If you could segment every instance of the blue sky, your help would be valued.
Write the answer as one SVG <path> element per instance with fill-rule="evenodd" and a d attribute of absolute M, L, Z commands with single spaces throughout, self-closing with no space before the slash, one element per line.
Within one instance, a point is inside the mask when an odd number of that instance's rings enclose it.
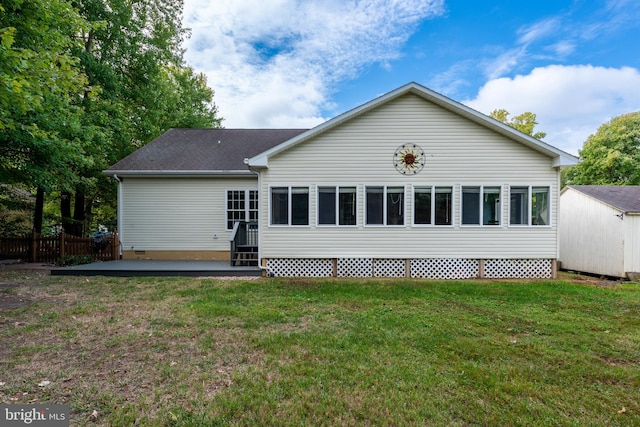
<path fill-rule="evenodd" d="M 505 108 L 514 115 L 529 111 L 537 114 L 539 130 L 548 132 L 545 141 L 576 155 L 585 140 L 603 123 L 620 114 L 640 110 L 640 2 L 636 0 L 563 0 L 543 1 L 343 0 L 185 0 L 184 25 L 192 29 L 192 37 L 185 43 L 187 63 L 208 76 L 208 83 L 216 92 L 215 100 L 225 127 L 274 128 L 309 128 L 413 80 L 486 114 L 497 108 Z"/>

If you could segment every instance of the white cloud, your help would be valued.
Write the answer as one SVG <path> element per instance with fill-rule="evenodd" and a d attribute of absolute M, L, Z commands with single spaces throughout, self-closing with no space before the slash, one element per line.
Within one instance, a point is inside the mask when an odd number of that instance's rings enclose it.
<path fill-rule="evenodd" d="M 215 90 L 215 100 L 226 127 L 310 127 L 325 120 L 319 113 L 330 105 L 329 96 L 340 81 L 356 76 L 363 67 L 376 63 L 388 68 L 389 61 L 400 56 L 400 49 L 421 21 L 428 17 L 443 13 L 443 0 L 371 0 L 355 1 L 333 0 L 238 0 L 223 2 L 211 2 L 207 0 L 185 0 L 184 26 L 192 29 L 192 37 L 186 43 L 187 50 L 185 57 L 190 65 L 207 75 L 209 86 Z"/>
<path fill-rule="evenodd" d="M 529 44 L 538 40 L 555 34 L 560 26 L 561 22 L 560 18 L 554 17 L 537 22 L 531 25 L 520 28 L 518 31 L 519 36 L 518 41 L 521 44 Z"/>
<path fill-rule="evenodd" d="M 539 123 L 536 129 L 547 133 L 545 141 L 568 152 L 576 155 L 589 135 L 594 133 L 600 125 L 621 114 L 640 110 L 640 70 L 631 67 L 615 68 L 596 67 L 588 65 L 566 66 L 552 65 L 541 68 L 536 68 L 526 75 L 518 75 L 512 78 L 501 78 L 489 81 L 479 91 L 475 99 L 464 101 L 466 105 L 486 114 L 495 109 L 504 108 L 512 114 L 519 114 L 527 111 L 535 113 Z"/>

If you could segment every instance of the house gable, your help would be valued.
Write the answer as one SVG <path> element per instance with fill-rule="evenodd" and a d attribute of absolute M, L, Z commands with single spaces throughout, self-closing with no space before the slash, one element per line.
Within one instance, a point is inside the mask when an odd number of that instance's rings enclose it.
<path fill-rule="evenodd" d="M 271 157 L 296 146 L 372 110 L 376 109 L 405 95 L 412 94 L 428 102 L 436 105 L 452 113 L 493 131 L 534 150 L 544 154 L 552 159 L 551 166 L 556 167 L 568 166 L 577 164 L 578 158 L 521 132 L 501 122 L 484 115 L 466 106 L 416 83 L 410 83 L 397 89 L 334 118 L 318 126 L 249 159 L 248 164 L 255 169 L 268 167 Z"/>
<path fill-rule="evenodd" d="M 268 168 L 261 171 L 263 177 L 271 182 L 288 182 L 307 183 L 356 181 L 389 184 L 453 182 L 494 184 L 514 181 L 523 170 L 527 171 L 526 183 L 555 180 L 557 173 L 549 156 L 513 140 L 441 107 L 411 93 L 407 93 L 286 149 L 271 153 Z M 393 163 L 394 152 L 404 144 L 416 144 L 425 152 L 424 169 L 414 177 L 407 177 L 396 170 Z"/>

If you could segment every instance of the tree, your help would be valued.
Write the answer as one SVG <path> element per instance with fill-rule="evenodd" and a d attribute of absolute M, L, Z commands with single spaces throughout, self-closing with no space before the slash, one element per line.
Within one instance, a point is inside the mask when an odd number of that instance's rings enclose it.
<path fill-rule="evenodd" d="M 91 218 L 96 207 L 114 216 L 116 186 L 101 174 L 102 170 L 172 127 L 220 127 L 220 121 L 213 100 L 213 91 L 207 87 L 205 77 L 195 73 L 184 62 L 181 44 L 188 31 L 181 26 L 183 4 L 181 0 L 3 0 L 0 6 L 0 182 L 7 184 L 22 184 L 36 193 L 34 228 L 41 232 L 45 194 L 59 196 L 59 208 L 65 230 L 78 234 L 86 233 L 85 225 Z"/>
<path fill-rule="evenodd" d="M 217 118 L 217 109 L 213 103 L 213 92 L 206 84 L 206 80 L 184 64 L 181 43 L 187 32 L 181 27 L 182 2 L 173 0 L 142 0 L 135 2 L 120 0 L 76 0 L 74 4 L 91 25 L 82 35 L 83 46 L 76 53 L 92 88 L 99 90 L 97 96 L 85 96 L 83 101 L 85 130 L 83 142 L 86 151 L 92 153 L 92 161 L 79 171 L 81 178 L 76 181 L 74 194 L 61 193 L 61 210 L 65 229 L 74 234 L 83 234 L 83 225 L 91 221 L 95 208 L 102 212 L 115 213 L 115 186 L 100 172 L 115 162 L 161 134 L 171 127 L 219 127 L 221 119 Z M 113 225 L 115 219 L 102 218 L 102 225 L 106 221 Z"/>
<path fill-rule="evenodd" d="M 640 111 L 618 116 L 600 126 L 595 134 L 589 136 L 579 153 L 581 160 L 579 164 L 568 169 L 565 173 L 564 180 L 566 184 L 585 185 L 640 185 Z"/>
<path fill-rule="evenodd" d="M 77 44 L 76 34 L 82 32 L 87 24 L 67 0 L 6 0 L 0 7 L 0 182 L 7 184 L 27 183 L 37 189 L 35 202 L 34 227 L 38 233 L 41 229 L 44 193 L 55 187 L 64 186 L 75 178 L 73 171 L 67 167 L 69 163 L 82 164 L 85 158 L 74 137 L 81 122 L 77 101 L 82 95 L 87 83 L 84 75 L 76 66 L 77 61 L 70 52 Z"/>
<path fill-rule="evenodd" d="M 504 109 L 497 109 L 491 112 L 489 116 L 520 131 L 537 139 L 542 139 L 546 137 L 546 133 L 541 131 L 534 132 L 534 128 L 538 123 L 536 120 L 536 114 L 529 112 L 523 113 L 510 119 L 509 118 L 510 113 Z"/>

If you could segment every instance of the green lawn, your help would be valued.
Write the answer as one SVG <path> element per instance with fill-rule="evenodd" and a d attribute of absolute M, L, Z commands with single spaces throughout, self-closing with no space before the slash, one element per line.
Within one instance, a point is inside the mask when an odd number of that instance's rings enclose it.
<path fill-rule="evenodd" d="M 0 401 L 4 403 L 51 402 L 71 405 L 72 425 L 280 425 L 640 425 L 640 285 L 629 283 L 604 287 L 563 281 L 501 282 L 470 281 L 273 279 L 237 280 L 158 278 L 131 279 L 50 277 L 27 272 L 0 272 L 0 293 L 6 298 L 21 298 L 31 304 L 0 312 Z"/>

